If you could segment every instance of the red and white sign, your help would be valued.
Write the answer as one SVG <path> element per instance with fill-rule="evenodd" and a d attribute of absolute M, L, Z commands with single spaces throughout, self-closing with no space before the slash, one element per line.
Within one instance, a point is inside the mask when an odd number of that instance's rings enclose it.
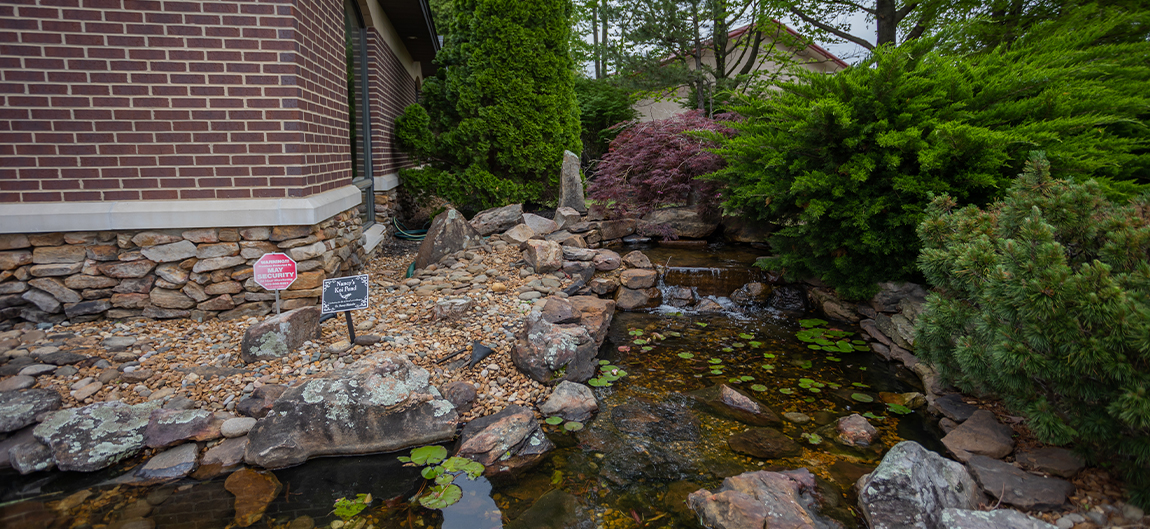
<path fill-rule="evenodd" d="M 282 253 L 269 253 L 262 256 L 253 266 L 254 279 L 256 283 L 268 290 L 282 290 L 288 288 L 297 278 L 296 262 L 288 256 Z"/>

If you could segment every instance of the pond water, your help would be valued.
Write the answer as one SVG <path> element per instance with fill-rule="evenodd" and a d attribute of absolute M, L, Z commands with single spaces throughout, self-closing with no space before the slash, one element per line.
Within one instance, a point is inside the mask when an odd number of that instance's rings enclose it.
<path fill-rule="evenodd" d="M 810 349 L 811 343 L 796 338 L 803 315 L 781 313 L 768 308 L 705 316 L 666 307 L 651 313 L 617 313 L 600 357 L 628 373 L 609 387 L 595 388 L 601 410 L 578 431 L 567 432 L 562 424 L 544 426 L 557 448 L 539 465 L 513 481 L 455 480 L 464 490 L 461 501 L 440 512 L 411 506 L 409 501 L 425 483 L 417 469 L 403 466 L 393 454 L 348 458 L 324 458 L 274 473 L 285 486 L 256 527 L 285 527 L 307 514 L 321 527 L 335 520 L 331 507 L 338 498 L 369 492 L 375 501 L 361 517 L 377 528 L 437 527 L 447 529 L 620 527 L 699 528 L 683 500 L 698 488 L 717 488 L 725 477 L 752 470 L 807 468 L 817 475 L 825 501 L 823 513 L 850 527 L 862 527 L 851 488 L 857 478 L 875 466 L 887 448 L 906 438 L 938 451 L 941 432 L 921 411 L 898 415 L 883 403 L 879 393 L 913 392 L 917 377 L 868 351 L 832 352 Z M 45 504 L 86 488 L 95 492 L 80 510 L 89 524 L 109 523 L 143 499 L 154 505 L 146 517 L 158 527 L 223 528 L 233 522 L 233 496 L 223 488 L 223 477 L 207 482 L 186 481 L 157 488 L 118 487 L 107 481 L 129 468 L 127 464 L 95 474 L 53 473 L 36 476 L 0 475 L 0 498 L 6 515 L 18 508 L 63 527 L 74 527 L 77 517 L 57 518 Z M 802 447 L 797 456 L 764 460 L 732 452 L 727 439 L 753 427 L 715 414 L 699 404 L 690 393 L 725 383 L 761 400 L 780 415 L 794 411 L 813 419 L 801 425 L 789 421 L 773 426 Z M 850 413 L 866 414 L 881 433 L 880 443 L 862 451 L 835 443 L 834 420 Z M 711 268 L 715 261 L 677 249 L 672 256 L 699 258 L 698 268 Z M 855 334 L 847 339 L 859 339 L 858 328 L 823 326 Z M 659 252 L 647 251 L 654 263 Z M 747 266 L 745 259 L 731 268 Z"/>

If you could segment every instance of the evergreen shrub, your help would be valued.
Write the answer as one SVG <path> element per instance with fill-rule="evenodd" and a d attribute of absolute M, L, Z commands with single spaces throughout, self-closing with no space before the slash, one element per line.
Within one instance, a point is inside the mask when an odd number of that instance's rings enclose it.
<path fill-rule="evenodd" d="M 636 123 L 624 128 L 611 143 L 588 187 L 588 196 L 594 203 L 592 208 L 612 218 L 640 217 L 659 207 L 693 205 L 701 215 L 716 209 L 721 199 L 720 183 L 697 178 L 723 167 L 723 159 L 707 149 L 716 146 L 712 137 L 727 137 L 733 134 L 726 116 L 710 119 L 702 111 L 694 110 L 667 119 Z M 705 138 L 693 133 L 708 131 L 712 136 Z"/>
<path fill-rule="evenodd" d="M 540 201 L 556 194 L 563 151 L 581 152 L 579 114 L 574 89 L 574 67 L 568 51 L 572 8 L 570 0 L 460 0 L 455 3 L 444 45 L 435 58 L 438 74 L 424 83 L 421 104 L 426 116 L 410 106 L 397 121 L 397 143 L 435 169 L 418 178 L 420 185 L 431 186 L 420 191 L 448 198 L 463 211 L 472 211 L 518 201 Z"/>
<path fill-rule="evenodd" d="M 1002 398 L 1010 409 L 1025 416 L 1029 427 L 1042 442 L 1071 444 L 1097 461 L 1112 462 L 1127 473 L 1135 500 L 1144 507 L 1150 503 L 1150 222 L 1150 200 L 1144 195 L 1127 204 L 1115 204 L 1104 197 L 1097 182 L 1078 183 L 1050 178 L 1047 159 L 1036 154 L 1004 199 L 981 210 L 970 205 L 957 210 L 955 200 L 945 196 L 933 200 L 918 231 L 924 248 L 918 264 L 937 291 L 929 295 L 924 313 L 918 320 L 916 352 L 962 390 L 988 391 Z"/>

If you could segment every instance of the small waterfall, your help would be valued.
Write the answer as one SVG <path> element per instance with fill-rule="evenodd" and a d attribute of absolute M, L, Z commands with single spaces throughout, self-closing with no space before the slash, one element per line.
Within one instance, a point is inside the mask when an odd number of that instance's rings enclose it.
<path fill-rule="evenodd" d="M 746 283 L 756 281 L 764 281 L 766 276 L 762 270 L 749 267 L 678 267 L 672 266 L 664 269 L 663 280 L 666 285 L 672 286 L 691 287 L 699 296 L 709 296 L 726 297 Z"/>

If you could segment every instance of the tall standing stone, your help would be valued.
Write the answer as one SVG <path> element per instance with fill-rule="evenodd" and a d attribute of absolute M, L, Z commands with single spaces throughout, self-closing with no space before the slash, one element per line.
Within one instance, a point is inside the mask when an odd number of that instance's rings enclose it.
<path fill-rule="evenodd" d="M 580 164 L 578 155 L 569 151 L 565 151 L 560 178 L 560 194 L 558 207 L 571 207 L 583 215 L 587 212 L 582 181 L 580 171 Z"/>

